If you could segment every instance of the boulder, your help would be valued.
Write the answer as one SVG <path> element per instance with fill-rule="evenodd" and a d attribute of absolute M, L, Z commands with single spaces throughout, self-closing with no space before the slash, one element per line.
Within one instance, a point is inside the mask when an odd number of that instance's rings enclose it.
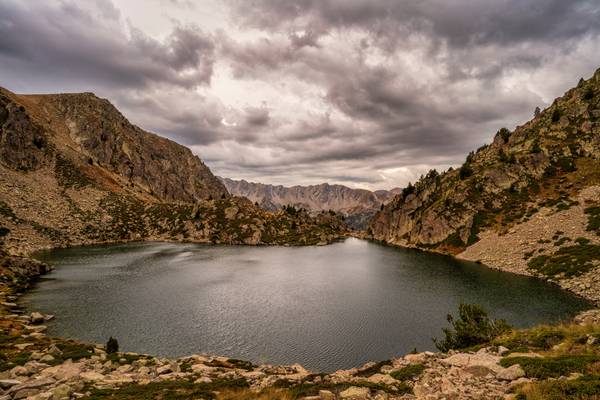
<path fill-rule="evenodd" d="M 0 379 L 0 388 L 5 389 L 15 386 L 20 385 L 22 382 L 20 380 L 12 379 Z"/>
<path fill-rule="evenodd" d="M 69 399 L 71 395 L 73 392 L 73 390 L 69 385 L 65 384 L 61 384 L 52 390 L 52 400 L 64 400 Z"/>
<path fill-rule="evenodd" d="M 40 324 L 44 322 L 45 322 L 46 319 L 45 319 L 44 315 L 38 312 L 32 312 L 30 318 L 31 323 L 36 324 Z"/>
<path fill-rule="evenodd" d="M 336 400 L 336 398 L 335 394 L 330 391 L 326 390 L 320 390 L 319 393 L 319 398 L 322 400 Z"/>
<path fill-rule="evenodd" d="M 88 372 L 84 372 L 80 374 L 80 378 L 84 380 L 85 381 L 90 381 L 94 382 L 97 381 L 101 381 L 105 379 L 104 375 L 97 372 L 93 372 L 92 371 Z"/>
<path fill-rule="evenodd" d="M 497 372 L 497 378 L 503 380 L 512 381 L 525 376 L 525 372 L 521 366 L 517 364 L 507 367 Z"/>
<path fill-rule="evenodd" d="M 369 388 L 352 386 L 345 390 L 340 393 L 339 398 L 342 400 L 364 400 L 369 398 L 370 392 Z"/>

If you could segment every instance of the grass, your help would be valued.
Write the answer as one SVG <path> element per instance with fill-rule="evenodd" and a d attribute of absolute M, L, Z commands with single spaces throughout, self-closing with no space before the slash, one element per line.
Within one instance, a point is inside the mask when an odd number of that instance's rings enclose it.
<path fill-rule="evenodd" d="M 505 358 L 500 361 L 500 365 L 506 368 L 518 363 L 524 370 L 528 378 L 535 378 L 539 379 L 556 378 L 568 375 L 575 372 L 582 373 L 586 372 L 589 366 L 600 361 L 600 356 L 596 355 L 559 355 L 561 356 L 540 358 L 532 357 L 515 357 Z"/>
<path fill-rule="evenodd" d="M 423 364 L 414 364 L 407 366 L 400 369 L 389 374 L 394 378 L 401 381 L 406 380 L 411 380 L 419 376 L 423 372 L 425 368 Z"/>
<path fill-rule="evenodd" d="M 154 382 L 144 385 L 133 384 L 124 386 L 118 389 L 104 389 L 90 388 L 90 395 L 82 398 L 88 400 L 99 400 L 103 399 L 126 400 L 141 400 L 154 399 L 167 400 L 208 399 L 218 399 L 214 392 L 221 391 L 227 391 L 238 390 L 248 388 L 248 383 L 243 379 L 238 379 L 234 380 L 216 380 L 210 383 L 200 383 L 196 384 L 191 381 L 174 381 Z"/>
<path fill-rule="evenodd" d="M 592 207 L 587 207 L 584 211 L 588 216 L 588 223 L 586 229 L 588 231 L 596 232 L 595 233 L 600 236 L 600 206 L 594 206 Z"/>
<path fill-rule="evenodd" d="M 595 400 L 600 399 L 600 378 L 596 376 L 585 376 L 575 380 L 560 380 L 548 381 L 537 383 L 528 384 L 522 387 L 517 390 L 517 399 L 534 400 Z"/>
<path fill-rule="evenodd" d="M 310 383 L 302 383 L 294 385 L 290 385 L 287 389 L 292 398 L 296 399 L 309 396 L 317 396 L 320 390 L 327 390 L 337 394 L 352 386 L 369 388 L 371 390 L 377 391 L 381 390 L 387 393 L 403 394 L 412 393 L 411 387 L 404 383 L 401 383 L 393 387 L 383 384 L 377 384 L 364 380 L 366 381 L 360 381 L 340 383 L 333 384 L 333 383 L 314 384 Z"/>
<path fill-rule="evenodd" d="M 560 275 L 566 277 L 571 277 L 580 275 L 593 269 L 597 260 L 600 260 L 600 245 L 586 243 L 576 240 L 577 244 L 560 248 L 553 255 L 543 255 L 537 256 L 529 260 L 528 267 L 532 270 L 549 277 Z"/>

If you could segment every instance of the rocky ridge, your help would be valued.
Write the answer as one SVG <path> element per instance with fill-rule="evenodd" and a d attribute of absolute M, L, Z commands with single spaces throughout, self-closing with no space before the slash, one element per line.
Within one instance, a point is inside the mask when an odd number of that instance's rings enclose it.
<path fill-rule="evenodd" d="M 220 178 L 228 191 L 234 195 L 245 197 L 256 203 L 265 210 L 274 211 L 289 205 L 317 212 L 330 210 L 343 215 L 347 224 L 355 230 L 365 230 L 369 221 L 382 205 L 390 201 L 393 196 L 398 193 L 398 189 L 371 191 L 363 189 L 354 189 L 341 185 L 332 185 L 325 183 L 318 185 L 285 187 L 281 185 L 272 185 L 225 178 Z"/>
<path fill-rule="evenodd" d="M 72 245 L 135 240 L 172 240 L 208 243 L 253 244 L 325 244 L 337 239 L 346 228 L 341 221 L 330 215 L 311 216 L 295 210 L 273 213 L 262 210 L 246 199 L 230 196 L 226 189 L 204 164 L 185 147 L 131 125 L 109 102 L 90 93 L 49 95 L 17 95 L 0 88 L 0 245 L 11 254 L 29 254 L 37 249 Z"/>
<path fill-rule="evenodd" d="M 470 153 L 462 167 L 442 173 L 431 171 L 417 183 L 406 188 L 375 215 L 369 227 L 368 237 L 391 244 L 441 252 L 484 263 L 489 266 L 517 273 L 533 275 L 556 282 L 561 286 L 596 302 L 600 302 L 600 282 L 596 278 L 600 271 L 600 190 L 600 69 L 591 78 L 584 80 L 528 122 L 512 131 L 504 128 L 497 132 L 492 143 Z"/>

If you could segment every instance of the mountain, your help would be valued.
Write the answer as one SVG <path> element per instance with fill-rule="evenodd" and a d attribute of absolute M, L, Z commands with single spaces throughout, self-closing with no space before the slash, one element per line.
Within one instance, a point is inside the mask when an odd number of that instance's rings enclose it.
<path fill-rule="evenodd" d="M 482 262 L 490 266 L 518 273 L 538 276 L 557 281 L 561 286 L 600 302 L 600 68 L 590 80 L 583 80 L 530 121 L 512 131 L 504 128 L 497 133 L 492 143 L 470 153 L 462 167 L 441 173 L 431 171 L 417 183 L 406 188 L 374 216 L 368 232 L 372 238 L 386 243 L 423 248 L 457 255 L 461 258 Z"/>
<path fill-rule="evenodd" d="M 325 183 L 318 185 L 284 187 L 286 186 L 248 182 L 244 180 L 234 180 L 226 178 L 220 178 L 229 192 L 237 196 L 243 196 L 254 202 L 258 203 L 261 208 L 268 210 L 277 210 L 289 205 L 314 211 L 327 211 L 331 210 L 344 216 L 347 224 L 351 227 L 358 230 L 365 230 L 369 220 L 382 205 L 387 202 L 397 193 L 398 188 L 390 191 L 380 190 L 374 192 L 363 189 L 354 189 L 341 185 L 332 185 Z"/>
<path fill-rule="evenodd" d="M 255 206 L 246 199 L 233 197 L 203 162 L 185 147 L 132 125 L 111 103 L 90 93 L 38 95 L 17 95 L 0 87 L 0 238 L 5 249 L 12 253 L 28 253 L 37 248 L 135 239 L 184 240 L 203 242 L 266 244 L 276 243 L 285 244 L 326 243 L 336 238 L 344 225 L 334 217 L 323 215 L 312 217 L 306 213 L 290 212 L 269 213 Z"/>

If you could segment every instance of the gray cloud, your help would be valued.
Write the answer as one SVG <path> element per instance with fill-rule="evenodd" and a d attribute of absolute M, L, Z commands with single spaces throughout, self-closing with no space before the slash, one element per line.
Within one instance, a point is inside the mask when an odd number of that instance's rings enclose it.
<path fill-rule="evenodd" d="M 463 161 L 467 152 L 488 141 L 501 126 L 512 127 L 529 119 L 535 106 L 543 106 L 597 68 L 600 45 L 600 4 L 593 0 L 410 1 L 388 0 L 230 0 L 224 2 L 208 0 L 200 7 L 187 0 L 157 0 L 146 5 L 155 15 L 168 14 L 160 33 L 141 30 L 123 10 L 121 0 L 99 0 L 83 3 L 72 0 L 27 2 L 0 0 L 0 84 L 19 91 L 93 91 L 113 101 L 134 123 L 190 146 L 220 175 L 279 184 L 311 184 L 327 181 L 376 188 L 403 186 L 431 168 L 444 169 Z M 200 30 L 197 21 L 221 21 L 220 29 Z M 226 15 L 203 15 L 224 8 Z M 179 11 L 177 19 L 169 13 Z"/>
<path fill-rule="evenodd" d="M 83 8 L 74 2 L 60 2 L 53 4 L 45 2 L 26 2 L 3 0 L 0 4 L 0 60 L 4 79 L 12 76 L 17 79 L 26 77 L 43 90 L 59 82 L 68 87 L 78 87 L 94 85 L 116 88 L 140 88 L 162 83 L 189 88 L 210 83 L 214 61 L 214 45 L 211 38 L 192 26 L 176 26 L 164 41 L 159 41 L 130 26 L 128 35 L 120 20 L 120 14 L 111 1 L 95 1 L 96 8 L 92 11 Z"/>

